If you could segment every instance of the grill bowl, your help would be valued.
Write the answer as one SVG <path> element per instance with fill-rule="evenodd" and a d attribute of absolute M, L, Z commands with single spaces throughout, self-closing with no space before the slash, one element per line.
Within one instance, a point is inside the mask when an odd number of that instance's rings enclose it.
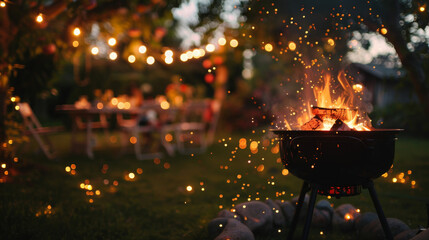
<path fill-rule="evenodd" d="M 292 174 L 304 180 L 332 186 L 360 185 L 368 181 L 379 177 L 390 169 L 393 163 L 395 146 L 396 136 L 403 129 L 378 129 L 370 131 L 313 131 L 291 130 L 271 130 L 278 135 L 280 149 L 280 153 L 283 164 Z"/>

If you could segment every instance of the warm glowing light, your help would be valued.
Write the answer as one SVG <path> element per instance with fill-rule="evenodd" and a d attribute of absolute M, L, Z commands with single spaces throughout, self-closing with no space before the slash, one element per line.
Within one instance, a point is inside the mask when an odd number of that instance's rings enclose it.
<path fill-rule="evenodd" d="M 239 44 L 237 40 L 236 39 L 232 39 L 230 42 L 230 46 L 234 48 L 236 48 L 238 45 Z"/>
<path fill-rule="evenodd" d="M 103 109 L 104 105 L 103 103 L 99 102 L 98 102 L 96 106 L 98 110 L 99 109 Z"/>
<path fill-rule="evenodd" d="M 6 5 L 6 3 L 2 1 L 0 3 L 0 7 L 5 7 Z"/>
<path fill-rule="evenodd" d="M 240 175 L 239 173 L 237 176 L 237 179 L 241 179 L 242 177 L 241 173 Z"/>
<path fill-rule="evenodd" d="M 282 175 L 286 176 L 286 175 L 290 174 L 289 173 L 288 169 L 283 169 L 282 171 Z"/>
<path fill-rule="evenodd" d="M 118 56 L 116 52 L 112 52 L 109 54 L 109 58 L 112 60 L 116 60 Z"/>
<path fill-rule="evenodd" d="M 20 108 L 17 104 L 15 107 L 16 108 L 14 109 L 18 111 Z"/>
<path fill-rule="evenodd" d="M 384 35 L 387 34 L 388 30 L 385 28 L 381 28 L 380 33 Z"/>
<path fill-rule="evenodd" d="M 15 102 L 16 101 L 16 97 L 11 97 L 11 102 Z"/>
<path fill-rule="evenodd" d="M 101 193 L 100 190 L 96 190 L 95 193 L 98 197 Z"/>
<path fill-rule="evenodd" d="M 411 185 L 413 186 L 416 185 L 416 181 L 412 180 L 414 181 L 411 181 Z"/>
<path fill-rule="evenodd" d="M 44 21 L 43 16 L 41 13 L 39 13 L 36 18 L 36 22 L 41 23 Z"/>
<path fill-rule="evenodd" d="M 173 51 L 172 50 L 169 50 L 165 51 L 164 55 L 168 58 L 169 56 L 170 58 L 173 57 Z"/>
<path fill-rule="evenodd" d="M 200 54 L 199 52 L 200 57 L 206 56 L 205 55 L 206 53 L 204 49 L 199 49 Z"/>
<path fill-rule="evenodd" d="M 426 10 L 425 7 L 426 6 L 423 6 L 419 7 L 419 10 L 420 12 L 424 12 Z"/>
<path fill-rule="evenodd" d="M 80 28 L 76 27 L 75 29 L 74 27 L 73 33 L 75 36 L 79 36 L 81 33 L 81 32 Z"/>
<path fill-rule="evenodd" d="M 169 133 L 165 135 L 165 139 L 168 143 L 169 142 L 173 141 L 173 135 Z"/>
<path fill-rule="evenodd" d="M 258 142 L 254 141 L 253 140 L 250 144 L 250 150 L 253 151 L 257 150 L 258 148 Z"/>
<path fill-rule="evenodd" d="M 81 189 L 84 189 L 85 188 L 85 184 L 83 183 L 81 183 L 80 186 Z"/>
<path fill-rule="evenodd" d="M 219 38 L 218 40 L 218 44 L 222 46 L 224 46 L 226 43 L 226 39 L 224 38 Z"/>
<path fill-rule="evenodd" d="M 68 165 L 66 168 L 65 166 L 65 171 L 68 172 L 72 171 L 71 170 L 71 169 Z"/>
<path fill-rule="evenodd" d="M 182 53 L 180 56 L 180 60 L 183 62 L 185 62 L 189 59 L 188 58 L 186 53 Z"/>
<path fill-rule="evenodd" d="M 190 192 L 191 192 L 193 188 L 191 187 L 193 186 L 188 185 L 186 188 L 187 191 Z"/>
<path fill-rule="evenodd" d="M 208 52 L 214 52 L 215 50 L 215 45 L 213 44 L 207 44 L 205 48 L 207 51 Z"/>
<path fill-rule="evenodd" d="M 137 138 L 134 136 L 132 136 L 132 138 L 131 136 L 129 140 L 131 144 L 136 144 L 137 142 Z"/>
<path fill-rule="evenodd" d="M 128 62 L 130 63 L 134 63 L 136 61 L 136 57 L 133 55 L 129 55 L 128 58 Z"/>
<path fill-rule="evenodd" d="M 192 52 L 193 57 L 197 59 L 201 56 L 200 53 L 199 49 L 194 49 Z"/>
<path fill-rule="evenodd" d="M 134 179 L 135 178 L 135 174 L 131 172 L 131 173 L 128 174 L 128 176 L 130 179 Z"/>
<path fill-rule="evenodd" d="M 273 50 L 273 46 L 269 43 L 267 43 L 264 48 L 265 48 L 265 51 L 270 52 Z"/>
<path fill-rule="evenodd" d="M 295 43 L 291 41 L 291 42 L 288 43 L 288 46 L 289 50 L 294 51 L 296 50 L 296 44 Z"/>
<path fill-rule="evenodd" d="M 165 101 L 162 101 L 160 104 L 161 108 L 164 110 L 166 110 L 170 108 L 170 106 L 169 102 Z"/>
<path fill-rule="evenodd" d="M 98 47 L 94 47 L 92 48 L 91 49 L 91 54 L 96 55 L 99 53 L 99 48 Z"/>
<path fill-rule="evenodd" d="M 359 84 L 354 84 L 353 86 L 353 90 L 355 90 L 357 92 L 361 92 L 363 89 L 363 85 Z"/>
<path fill-rule="evenodd" d="M 265 165 L 261 164 L 257 167 L 257 171 L 259 172 L 263 172 L 264 170 L 264 166 Z"/>
<path fill-rule="evenodd" d="M 330 46 L 334 46 L 335 45 L 335 41 L 334 40 L 330 38 L 330 40 L 329 38 L 327 42 Z"/>
<path fill-rule="evenodd" d="M 173 58 L 171 57 L 166 57 L 165 59 L 165 63 L 168 64 L 174 63 L 173 62 Z"/>
<path fill-rule="evenodd" d="M 139 52 L 139 53 L 143 54 L 147 52 L 147 47 L 143 45 L 141 45 L 138 50 Z"/>
<path fill-rule="evenodd" d="M 346 220 L 350 220 L 352 218 L 351 214 L 347 214 L 349 213 L 345 214 L 344 219 Z"/>
<path fill-rule="evenodd" d="M 397 178 L 392 178 L 392 182 L 395 183 L 397 182 Z"/>
<path fill-rule="evenodd" d="M 143 173 L 143 169 L 141 168 L 137 168 L 137 170 L 136 170 L 138 174 L 142 174 Z"/>
<path fill-rule="evenodd" d="M 247 146 L 247 140 L 245 138 L 241 138 L 239 141 L 239 148 L 241 149 L 245 149 Z"/>
<path fill-rule="evenodd" d="M 72 46 L 74 47 L 78 47 L 79 46 L 79 42 L 75 40 L 74 42 L 73 40 Z"/>
<path fill-rule="evenodd" d="M 5 169 L 6 168 L 6 164 L 4 163 L 2 163 L 1 166 L 1 168 Z"/>
<path fill-rule="evenodd" d="M 118 41 L 114 38 L 112 37 L 108 39 L 108 45 L 113 46 L 115 46 L 117 42 Z"/>
<path fill-rule="evenodd" d="M 146 60 L 147 64 L 151 65 L 155 63 L 155 58 L 153 56 L 149 56 Z"/>
<path fill-rule="evenodd" d="M 116 98 L 112 98 L 111 100 L 111 104 L 115 106 L 118 104 L 118 99 Z"/>

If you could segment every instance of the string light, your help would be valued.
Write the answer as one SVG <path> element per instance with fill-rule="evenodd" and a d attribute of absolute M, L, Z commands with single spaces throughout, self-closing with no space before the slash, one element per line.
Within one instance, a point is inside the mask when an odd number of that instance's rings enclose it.
<path fill-rule="evenodd" d="M 75 36 L 79 36 L 81 33 L 81 32 L 80 28 L 76 27 L 75 29 L 74 27 L 73 33 Z"/>
<path fill-rule="evenodd" d="M 230 46 L 234 48 L 236 48 L 238 45 L 238 41 L 236 39 L 232 39 L 230 42 Z"/>
<path fill-rule="evenodd" d="M 218 44 L 222 46 L 224 46 L 226 43 L 226 39 L 224 38 L 219 38 L 218 40 Z"/>
<path fill-rule="evenodd" d="M 205 48 L 206 48 L 207 52 L 214 52 L 215 50 L 215 46 L 212 44 L 207 44 Z"/>
<path fill-rule="evenodd" d="M 147 64 L 152 65 L 155 63 L 155 58 L 153 56 L 149 56 L 146 60 Z"/>
<path fill-rule="evenodd" d="M 381 28 L 380 33 L 384 35 L 387 34 L 388 30 L 385 28 Z"/>
<path fill-rule="evenodd" d="M 147 47 L 143 45 L 141 45 L 138 50 L 139 52 L 139 53 L 143 54 L 147 52 Z"/>
<path fill-rule="evenodd" d="M 296 47 L 296 44 L 295 43 L 291 41 L 290 43 L 289 41 L 288 47 L 291 51 L 295 51 Z"/>
<path fill-rule="evenodd" d="M 129 55 L 128 58 L 128 62 L 133 63 L 136 61 L 136 57 L 133 55 Z"/>
<path fill-rule="evenodd" d="M 168 58 L 171 58 L 173 55 L 173 51 L 172 50 L 169 50 L 165 51 L 164 55 Z"/>
<path fill-rule="evenodd" d="M 91 47 L 91 52 L 93 55 L 97 55 L 99 52 L 99 51 L 98 47 L 93 47 L 92 49 Z"/>
<path fill-rule="evenodd" d="M 426 6 L 423 6 L 419 7 L 419 10 L 420 12 L 424 12 L 426 10 L 425 7 Z"/>
<path fill-rule="evenodd" d="M 186 53 L 182 53 L 180 56 L 180 59 L 182 62 L 186 62 L 188 59 L 188 57 Z"/>
<path fill-rule="evenodd" d="M 109 38 L 108 41 L 108 45 L 111 46 L 115 46 L 117 42 L 115 38 L 111 37 L 113 38 Z"/>
<path fill-rule="evenodd" d="M 109 54 L 109 58 L 112 60 L 116 60 L 118 56 L 116 52 L 112 52 Z"/>
<path fill-rule="evenodd" d="M 265 48 L 265 51 L 270 52 L 273 50 L 273 46 L 269 43 L 267 43 L 264 48 Z"/>
<path fill-rule="evenodd" d="M 0 3 L 0 7 L 3 7 L 1 8 L 6 7 L 6 3 L 2 1 Z"/>
<path fill-rule="evenodd" d="M 75 42 L 74 40 L 72 44 L 73 46 L 74 47 L 78 47 L 79 46 L 79 42 L 75 40 Z"/>
<path fill-rule="evenodd" d="M 165 59 L 165 63 L 168 64 L 174 63 L 173 62 L 173 58 L 171 57 L 166 57 Z"/>

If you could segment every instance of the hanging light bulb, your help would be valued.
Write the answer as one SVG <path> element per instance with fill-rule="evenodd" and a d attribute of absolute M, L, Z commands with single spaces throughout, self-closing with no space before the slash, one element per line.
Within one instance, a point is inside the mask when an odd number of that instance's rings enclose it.
<path fill-rule="evenodd" d="M 139 52 L 139 53 L 143 54 L 147 52 L 147 47 L 143 45 L 141 45 L 138 50 Z"/>
<path fill-rule="evenodd" d="M 108 39 L 108 45 L 112 46 L 116 45 L 117 42 L 115 38 L 112 37 Z"/>
<path fill-rule="evenodd" d="M 146 63 L 150 65 L 154 64 L 155 60 L 156 59 L 152 56 L 150 56 L 145 60 L 148 62 Z"/>
<path fill-rule="evenodd" d="M 116 52 L 112 52 L 109 54 L 109 58 L 112 60 L 116 60 L 118 56 Z"/>
<path fill-rule="evenodd" d="M 75 36 L 79 36 L 81 33 L 81 32 L 80 28 L 76 27 L 75 29 L 74 27 L 73 33 Z"/>

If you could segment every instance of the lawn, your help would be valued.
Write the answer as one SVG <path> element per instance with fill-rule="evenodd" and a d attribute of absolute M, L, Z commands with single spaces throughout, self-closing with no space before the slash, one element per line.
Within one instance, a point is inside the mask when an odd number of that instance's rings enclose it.
<path fill-rule="evenodd" d="M 121 154 L 117 143 L 102 143 L 103 135 L 99 135 L 98 144 L 95 150 L 95 159 L 92 160 L 83 155 L 69 153 L 69 134 L 54 135 L 56 145 L 62 152 L 57 161 L 46 160 L 40 153 L 34 153 L 33 141 L 18 148 L 19 162 L 13 166 L 17 171 L 11 171 L 11 181 L 0 185 L 0 239 L 208 239 L 206 225 L 222 209 L 229 209 L 235 204 L 250 200 L 270 198 L 289 200 L 298 194 L 302 182 L 290 174 L 282 176 L 282 166 L 277 161 L 278 155 L 274 146 L 262 131 L 251 133 L 218 136 L 218 140 L 205 154 L 179 155 L 158 160 L 138 161 L 132 153 Z M 429 140 L 418 139 L 400 136 L 397 145 L 394 167 L 386 178 L 382 177 L 375 182 L 379 197 L 387 216 L 401 219 L 412 228 L 427 224 L 426 204 L 429 200 Z M 364 190 L 362 194 L 354 197 L 329 200 L 337 206 L 343 203 L 351 203 L 364 212 L 374 210 L 368 193 Z M 344 234 L 335 230 L 327 236 L 319 236 L 317 230 L 313 229 L 311 239 L 354 239 L 354 234 Z M 249 151 L 250 141 L 260 141 L 257 153 Z M 246 138 L 246 149 L 239 148 L 239 138 Z M 278 235 L 260 239 L 285 239 L 284 232 Z M 74 175 L 66 171 L 66 167 L 76 167 Z M 397 175 L 404 173 L 405 183 L 401 183 Z M 398 178 L 398 182 L 393 184 L 392 177 Z M 129 179 L 130 173 L 135 175 L 134 179 Z M 412 180 L 416 182 L 415 187 L 411 187 Z M 318 200 L 326 198 L 318 195 Z M 295 236 L 301 235 L 299 230 Z"/>

